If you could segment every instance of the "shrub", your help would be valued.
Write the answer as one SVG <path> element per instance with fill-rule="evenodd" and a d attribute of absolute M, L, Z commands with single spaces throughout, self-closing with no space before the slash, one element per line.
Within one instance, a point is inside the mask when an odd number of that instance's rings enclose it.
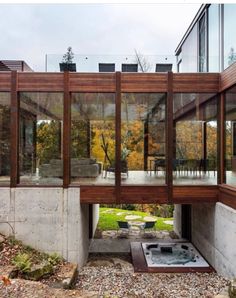
<path fill-rule="evenodd" d="M 13 263 L 17 268 L 20 272 L 25 273 L 30 271 L 31 269 L 32 263 L 31 263 L 29 255 L 25 253 L 18 253 L 20 254 L 16 255 L 12 262 L 13 262 Z"/>
<path fill-rule="evenodd" d="M 53 266 L 57 265 L 62 259 L 61 256 L 60 256 L 56 253 L 51 254 L 48 258 L 48 262 Z"/>

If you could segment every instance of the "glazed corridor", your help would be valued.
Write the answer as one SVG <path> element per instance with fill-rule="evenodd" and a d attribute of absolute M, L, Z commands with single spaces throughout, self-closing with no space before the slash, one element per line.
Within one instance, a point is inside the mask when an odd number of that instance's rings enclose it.
<path fill-rule="evenodd" d="M 185 203 L 197 200 L 208 202 L 218 201 L 218 185 L 226 184 L 236 186 L 235 166 L 236 162 L 235 89 L 235 64 L 221 74 L 198 73 L 194 74 L 157 73 L 153 74 L 139 73 L 29 73 L 1 72 L 0 80 L 0 186 L 23 187 L 81 187 L 81 201 L 89 203 L 110 203 L 129 202 L 148 203 L 152 202 L 167 203 Z"/>

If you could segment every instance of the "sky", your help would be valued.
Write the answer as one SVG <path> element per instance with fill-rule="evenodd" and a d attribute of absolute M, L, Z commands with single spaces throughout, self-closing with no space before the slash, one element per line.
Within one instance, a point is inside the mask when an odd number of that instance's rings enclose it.
<path fill-rule="evenodd" d="M 58 54 L 62 56 L 65 53 L 68 46 L 72 46 L 74 54 L 83 55 L 130 55 L 134 54 L 134 49 L 144 55 L 173 55 L 176 48 L 198 10 L 201 4 L 93 4 L 92 4 L 79 4 L 0 4 L 1 17 L 0 20 L 0 30 L 1 34 L 0 45 L 0 59 L 9 59 L 24 60 L 36 71 L 45 71 L 45 54 Z"/>

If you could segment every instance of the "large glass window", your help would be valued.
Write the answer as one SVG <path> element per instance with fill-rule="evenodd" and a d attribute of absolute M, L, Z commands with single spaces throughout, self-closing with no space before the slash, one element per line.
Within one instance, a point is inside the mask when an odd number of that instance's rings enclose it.
<path fill-rule="evenodd" d="M 173 174 L 174 184 L 217 184 L 217 100 L 214 94 L 176 93 L 178 94 L 174 94 L 173 117 L 174 133 L 174 147 Z"/>
<path fill-rule="evenodd" d="M 114 185 L 115 183 L 115 95 L 111 93 L 72 93 L 71 114 L 71 183 L 75 184 Z"/>
<path fill-rule="evenodd" d="M 234 62 L 236 61 L 236 20 L 235 16 L 236 14 L 236 5 L 234 4 L 224 4 L 224 69 L 226 68 Z"/>
<path fill-rule="evenodd" d="M 233 186 L 236 186 L 236 87 L 232 87 L 229 91 L 226 92 L 226 112 L 225 121 L 226 119 L 225 128 L 225 134 L 226 140 L 225 144 L 226 148 L 225 147 L 226 156 L 225 161 L 226 159 L 226 183 Z"/>
<path fill-rule="evenodd" d="M 208 43 L 209 55 L 208 62 L 209 72 L 219 72 L 219 5 L 217 4 L 211 4 L 209 8 L 208 9 Z"/>
<path fill-rule="evenodd" d="M 0 92 L 0 185 L 9 185 L 10 179 L 10 93 L 2 92 Z"/>
<path fill-rule="evenodd" d="M 20 176 L 20 183 L 27 184 L 62 184 L 63 178 L 62 138 L 63 126 L 63 94 L 57 93 L 22 92 L 20 95 L 20 123 L 19 127 L 20 131 L 19 152 Z"/>
<path fill-rule="evenodd" d="M 180 72 L 197 72 L 198 70 L 197 58 L 198 46 L 197 39 L 198 41 L 197 34 L 198 30 L 197 29 L 197 23 L 192 29 L 191 31 L 184 42 L 182 46 L 182 57 L 181 68 Z"/>
<path fill-rule="evenodd" d="M 166 95 L 162 93 L 138 93 L 126 93 L 122 95 L 122 104 L 121 109 L 122 113 L 121 134 L 121 172 L 122 184 L 136 184 L 141 185 L 154 184 L 164 184 L 165 182 L 166 157 L 165 134 L 166 99 Z"/>
<path fill-rule="evenodd" d="M 199 72 L 206 72 L 207 70 L 206 50 L 206 20 L 205 13 L 201 19 L 200 18 L 199 25 Z"/>

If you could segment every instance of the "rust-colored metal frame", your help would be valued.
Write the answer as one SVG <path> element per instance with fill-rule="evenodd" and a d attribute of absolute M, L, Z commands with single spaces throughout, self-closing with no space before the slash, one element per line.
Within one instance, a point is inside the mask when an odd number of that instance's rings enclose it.
<path fill-rule="evenodd" d="M 166 153 L 167 164 L 166 177 L 166 185 L 154 186 L 121 185 L 121 171 L 119 162 L 116 163 L 115 186 L 104 186 L 78 185 L 81 189 L 81 202 L 92 203 L 121 203 L 125 202 L 138 203 L 188 203 L 208 201 L 211 202 L 216 201 L 221 197 L 223 192 L 225 179 L 224 150 L 224 108 L 225 104 L 224 95 L 225 90 L 236 84 L 236 64 L 233 64 L 222 73 L 119 73 L 36 73 L 32 73 L 0 72 L 0 92 L 3 91 L 11 92 L 11 172 L 10 187 L 20 187 L 19 182 L 19 164 L 18 160 L 19 156 L 19 109 L 18 92 L 63 92 L 64 96 L 63 155 L 63 188 L 73 187 L 70 184 L 70 157 L 71 101 L 70 94 L 73 92 L 91 92 L 116 93 L 116 160 L 119 160 L 121 152 L 121 93 L 167 93 L 166 136 L 166 142 L 167 146 Z M 220 98 L 218 120 L 219 128 L 218 132 L 219 144 L 219 150 L 218 184 L 220 184 L 220 196 L 218 190 L 218 186 L 173 186 L 172 168 L 173 150 L 173 95 L 175 92 L 218 93 Z M 24 185 L 24 187 L 61 187 L 57 185 L 43 185 L 39 186 L 31 185 Z M 230 193 L 235 190 L 231 186 Z"/>

